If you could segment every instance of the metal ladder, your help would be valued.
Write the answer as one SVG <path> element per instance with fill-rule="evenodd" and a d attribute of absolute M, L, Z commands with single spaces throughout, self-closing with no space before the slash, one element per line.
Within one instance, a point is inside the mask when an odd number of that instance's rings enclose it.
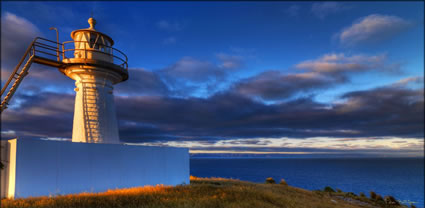
<path fill-rule="evenodd" d="M 85 134 L 87 141 L 85 142 L 95 143 L 99 140 L 100 133 L 98 130 L 98 124 L 99 126 L 98 120 L 97 109 L 95 109 L 95 108 L 97 101 L 97 97 L 98 93 L 96 89 L 93 87 L 88 87 L 87 88 L 86 83 L 82 83 L 83 109 Z M 93 103 L 94 106 L 89 106 Z"/>

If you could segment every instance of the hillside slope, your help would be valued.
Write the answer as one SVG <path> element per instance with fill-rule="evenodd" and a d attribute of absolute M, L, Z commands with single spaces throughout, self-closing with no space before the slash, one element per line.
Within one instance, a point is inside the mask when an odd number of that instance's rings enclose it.
<path fill-rule="evenodd" d="M 314 192 L 285 185 L 275 184 L 260 184 L 228 179 L 212 178 L 201 178 L 191 177 L 191 184 L 172 187 L 162 186 L 124 189 L 111 190 L 103 193 L 85 193 L 51 197 L 38 197 L 13 200 L 5 199 L 1 200 L 1 207 L 7 208 L 16 207 L 25 208 L 29 207 L 40 208 L 54 207 L 81 208 L 85 207 L 96 208 L 115 208 L 119 207 L 140 208 L 163 208 L 167 207 L 178 208 L 218 208 L 222 207 L 239 208 L 250 208 L 254 207 L 269 208 L 283 207 L 310 208 L 322 208 L 343 207 L 347 208 L 366 207 L 380 207 L 376 203 L 370 202 L 366 199 L 362 201 L 356 200 L 347 200 L 348 198 L 342 197 L 336 193 L 332 194 L 316 191 Z"/>

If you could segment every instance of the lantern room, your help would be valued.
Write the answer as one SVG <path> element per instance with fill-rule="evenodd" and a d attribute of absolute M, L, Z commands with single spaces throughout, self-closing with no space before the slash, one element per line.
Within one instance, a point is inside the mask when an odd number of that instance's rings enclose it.
<path fill-rule="evenodd" d="M 67 76 L 69 76 L 74 79 L 72 74 L 77 71 L 71 69 L 74 65 L 81 69 L 92 69 L 88 66 L 94 67 L 98 67 L 98 70 L 110 73 L 118 73 L 113 80 L 114 84 L 128 79 L 128 71 L 127 56 L 119 50 L 112 47 L 114 42 L 110 36 L 95 30 L 96 20 L 90 17 L 88 20 L 90 27 L 85 29 L 79 29 L 71 32 L 72 41 L 67 41 L 62 43 L 63 61 L 68 66 L 58 69 Z"/>
<path fill-rule="evenodd" d="M 92 18 L 89 18 L 88 22 L 90 25 L 90 27 L 86 29 L 82 29 L 76 30 L 71 33 L 71 37 L 74 41 L 75 46 L 74 58 L 79 59 L 92 59 L 104 61 L 109 62 L 113 62 L 112 50 L 112 46 L 114 43 L 112 39 L 107 35 L 102 33 L 95 30 L 96 20 Z"/>

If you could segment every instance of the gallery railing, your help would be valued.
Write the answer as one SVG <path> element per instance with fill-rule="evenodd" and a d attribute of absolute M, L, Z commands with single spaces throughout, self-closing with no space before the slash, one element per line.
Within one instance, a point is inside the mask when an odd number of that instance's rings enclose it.
<path fill-rule="evenodd" d="M 98 54 L 99 56 L 110 57 L 112 58 L 112 63 L 121 67 L 128 71 L 128 59 L 126 55 L 118 49 L 102 44 L 95 43 L 95 44 L 91 43 L 87 41 L 67 41 L 62 43 L 62 51 L 63 59 L 72 58 L 78 58 L 74 55 L 78 52 L 83 54 L 82 58 L 87 58 L 89 54 Z M 81 47 L 75 48 L 76 42 Z M 97 58 L 92 58 L 95 59 Z"/>

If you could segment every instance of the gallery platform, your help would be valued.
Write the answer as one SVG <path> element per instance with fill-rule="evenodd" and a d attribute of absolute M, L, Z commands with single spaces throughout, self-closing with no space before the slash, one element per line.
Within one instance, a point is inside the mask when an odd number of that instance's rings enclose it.
<path fill-rule="evenodd" d="M 168 185 L 189 184 L 189 152 L 187 148 L 161 147 L 117 144 L 80 143 L 64 141 L 56 141 L 32 139 L 1 140 L 1 161 L 5 166 L 1 171 L 1 197 L 16 198 L 43 196 L 50 196 L 86 192 L 103 192 L 109 189 L 124 188 L 161 184 Z"/>

